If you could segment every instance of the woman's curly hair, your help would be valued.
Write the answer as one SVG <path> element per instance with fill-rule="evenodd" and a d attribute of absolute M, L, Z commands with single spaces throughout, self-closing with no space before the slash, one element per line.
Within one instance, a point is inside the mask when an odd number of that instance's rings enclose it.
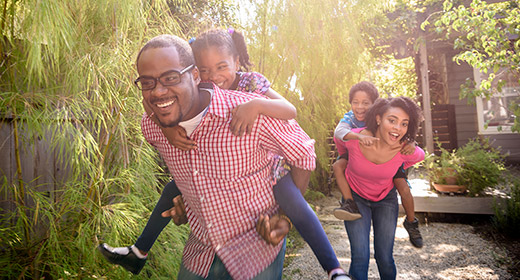
<path fill-rule="evenodd" d="M 378 127 L 377 120 L 377 116 L 381 117 L 387 112 L 389 108 L 393 107 L 397 107 L 403 109 L 409 116 L 408 129 L 406 133 L 401 140 L 401 142 L 406 141 L 415 141 L 419 126 L 420 122 L 423 120 L 422 111 L 416 103 L 407 97 L 397 97 L 393 98 L 381 98 L 377 99 L 373 106 L 367 111 L 366 116 L 366 125 L 367 129 L 375 135 L 375 133 Z"/>

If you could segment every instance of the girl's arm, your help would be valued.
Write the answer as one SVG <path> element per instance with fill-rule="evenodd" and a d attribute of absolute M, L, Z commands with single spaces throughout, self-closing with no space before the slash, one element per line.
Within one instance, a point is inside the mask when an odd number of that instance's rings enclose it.
<path fill-rule="evenodd" d="M 232 110 L 233 117 L 230 125 L 232 133 L 237 136 L 241 136 L 245 133 L 250 134 L 252 126 L 259 114 L 262 114 L 274 118 L 287 120 L 296 118 L 296 108 L 282 96 L 270 88 L 265 94 L 270 99 L 256 98 L 239 105 Z"/>
<path fill-rule="evenodd" d="M 296 118 L 297 114 L 296 108 L 288 101 L 281 95 L 271 88 L 264 94 L 271 99 L 263 100 L 265 106 L 262 106 L 260 112 L 261 114 L 275 118 L 287 120 Z"/>
<path fill-rule="evenodd" d="M 152 110 L 144 100 L 142 103 L 146 113 L 153 122 L 158 125 L 170 144 L 179 149 L 185 151 L 197 148 L 196 142 L 188 138 L 185 129 L 180 126 L 170 127 L 166 128 L 161 126 L 155 115 L 153 115 Z"/>

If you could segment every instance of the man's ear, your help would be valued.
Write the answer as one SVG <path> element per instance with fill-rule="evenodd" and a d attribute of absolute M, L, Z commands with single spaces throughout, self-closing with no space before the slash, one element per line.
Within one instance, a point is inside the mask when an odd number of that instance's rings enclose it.
<path fill-rule="evenodd" d="M 199 84 L 201 81 L 200 74 L 198 69 L 197 66 L 193 66 L 195 67 L 191 70 L 192 72 L 194 82 L 195 80 L 196 85 L 200 85 Z"/>

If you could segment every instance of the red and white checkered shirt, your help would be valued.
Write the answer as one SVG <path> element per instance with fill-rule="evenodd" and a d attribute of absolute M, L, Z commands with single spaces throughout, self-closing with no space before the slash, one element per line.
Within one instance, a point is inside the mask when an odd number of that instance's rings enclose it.
<path fill-rule="evenodd" d="M 253 126 L 251 134 L 240 137 L 235 136 L 230 132 L 231 109 L 259 95 L 247 93 L 223 90 L 215 86 L 212 99 L 207 112 L 191 135 L 191 139 L 197 142 L 197 150 L 183 151 L 171 146 L 158 126 L 144 114 L 141 125 L 144 136 L 150 144 L 157 148 L 167 165 L 183 195 L 189 222 L 192 231 L 185 246 L 183 257 L 183 264 L 187 269 L 200 276 L 207 277 L 215 254 L 221 259 L 233 279 L 251 279 L 270 265 L 278 254 L 282 244 L 272 246 L 266 243 L 256 231 L 256 222 L 260 214 L 274 214 L 278 207 L 275 201 L 272 189 L 275 181 L 272 175 L 273 154 L 282 154 L 290 165 L 307 170 L 313 170 L 315 166 L 314 142 L 299 126 L 294 120 L 285 121 L 260 115 Z"/>

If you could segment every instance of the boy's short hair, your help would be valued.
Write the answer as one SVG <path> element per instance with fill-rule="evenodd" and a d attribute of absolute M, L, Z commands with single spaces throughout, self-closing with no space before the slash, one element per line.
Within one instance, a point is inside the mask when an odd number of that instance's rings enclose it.
<path fill-rule="evenodd" d="M 355 93 L 359 91 L 363 91 L 368 95 L 372 102 L 372 103 L 376 102 L 374 101 L 379 98 L 379 93 L 375 85 L 370 82 L 366 81 L 362 81 L 352 86 L 349 92 L 349 103 L 352 103 Z"/>

